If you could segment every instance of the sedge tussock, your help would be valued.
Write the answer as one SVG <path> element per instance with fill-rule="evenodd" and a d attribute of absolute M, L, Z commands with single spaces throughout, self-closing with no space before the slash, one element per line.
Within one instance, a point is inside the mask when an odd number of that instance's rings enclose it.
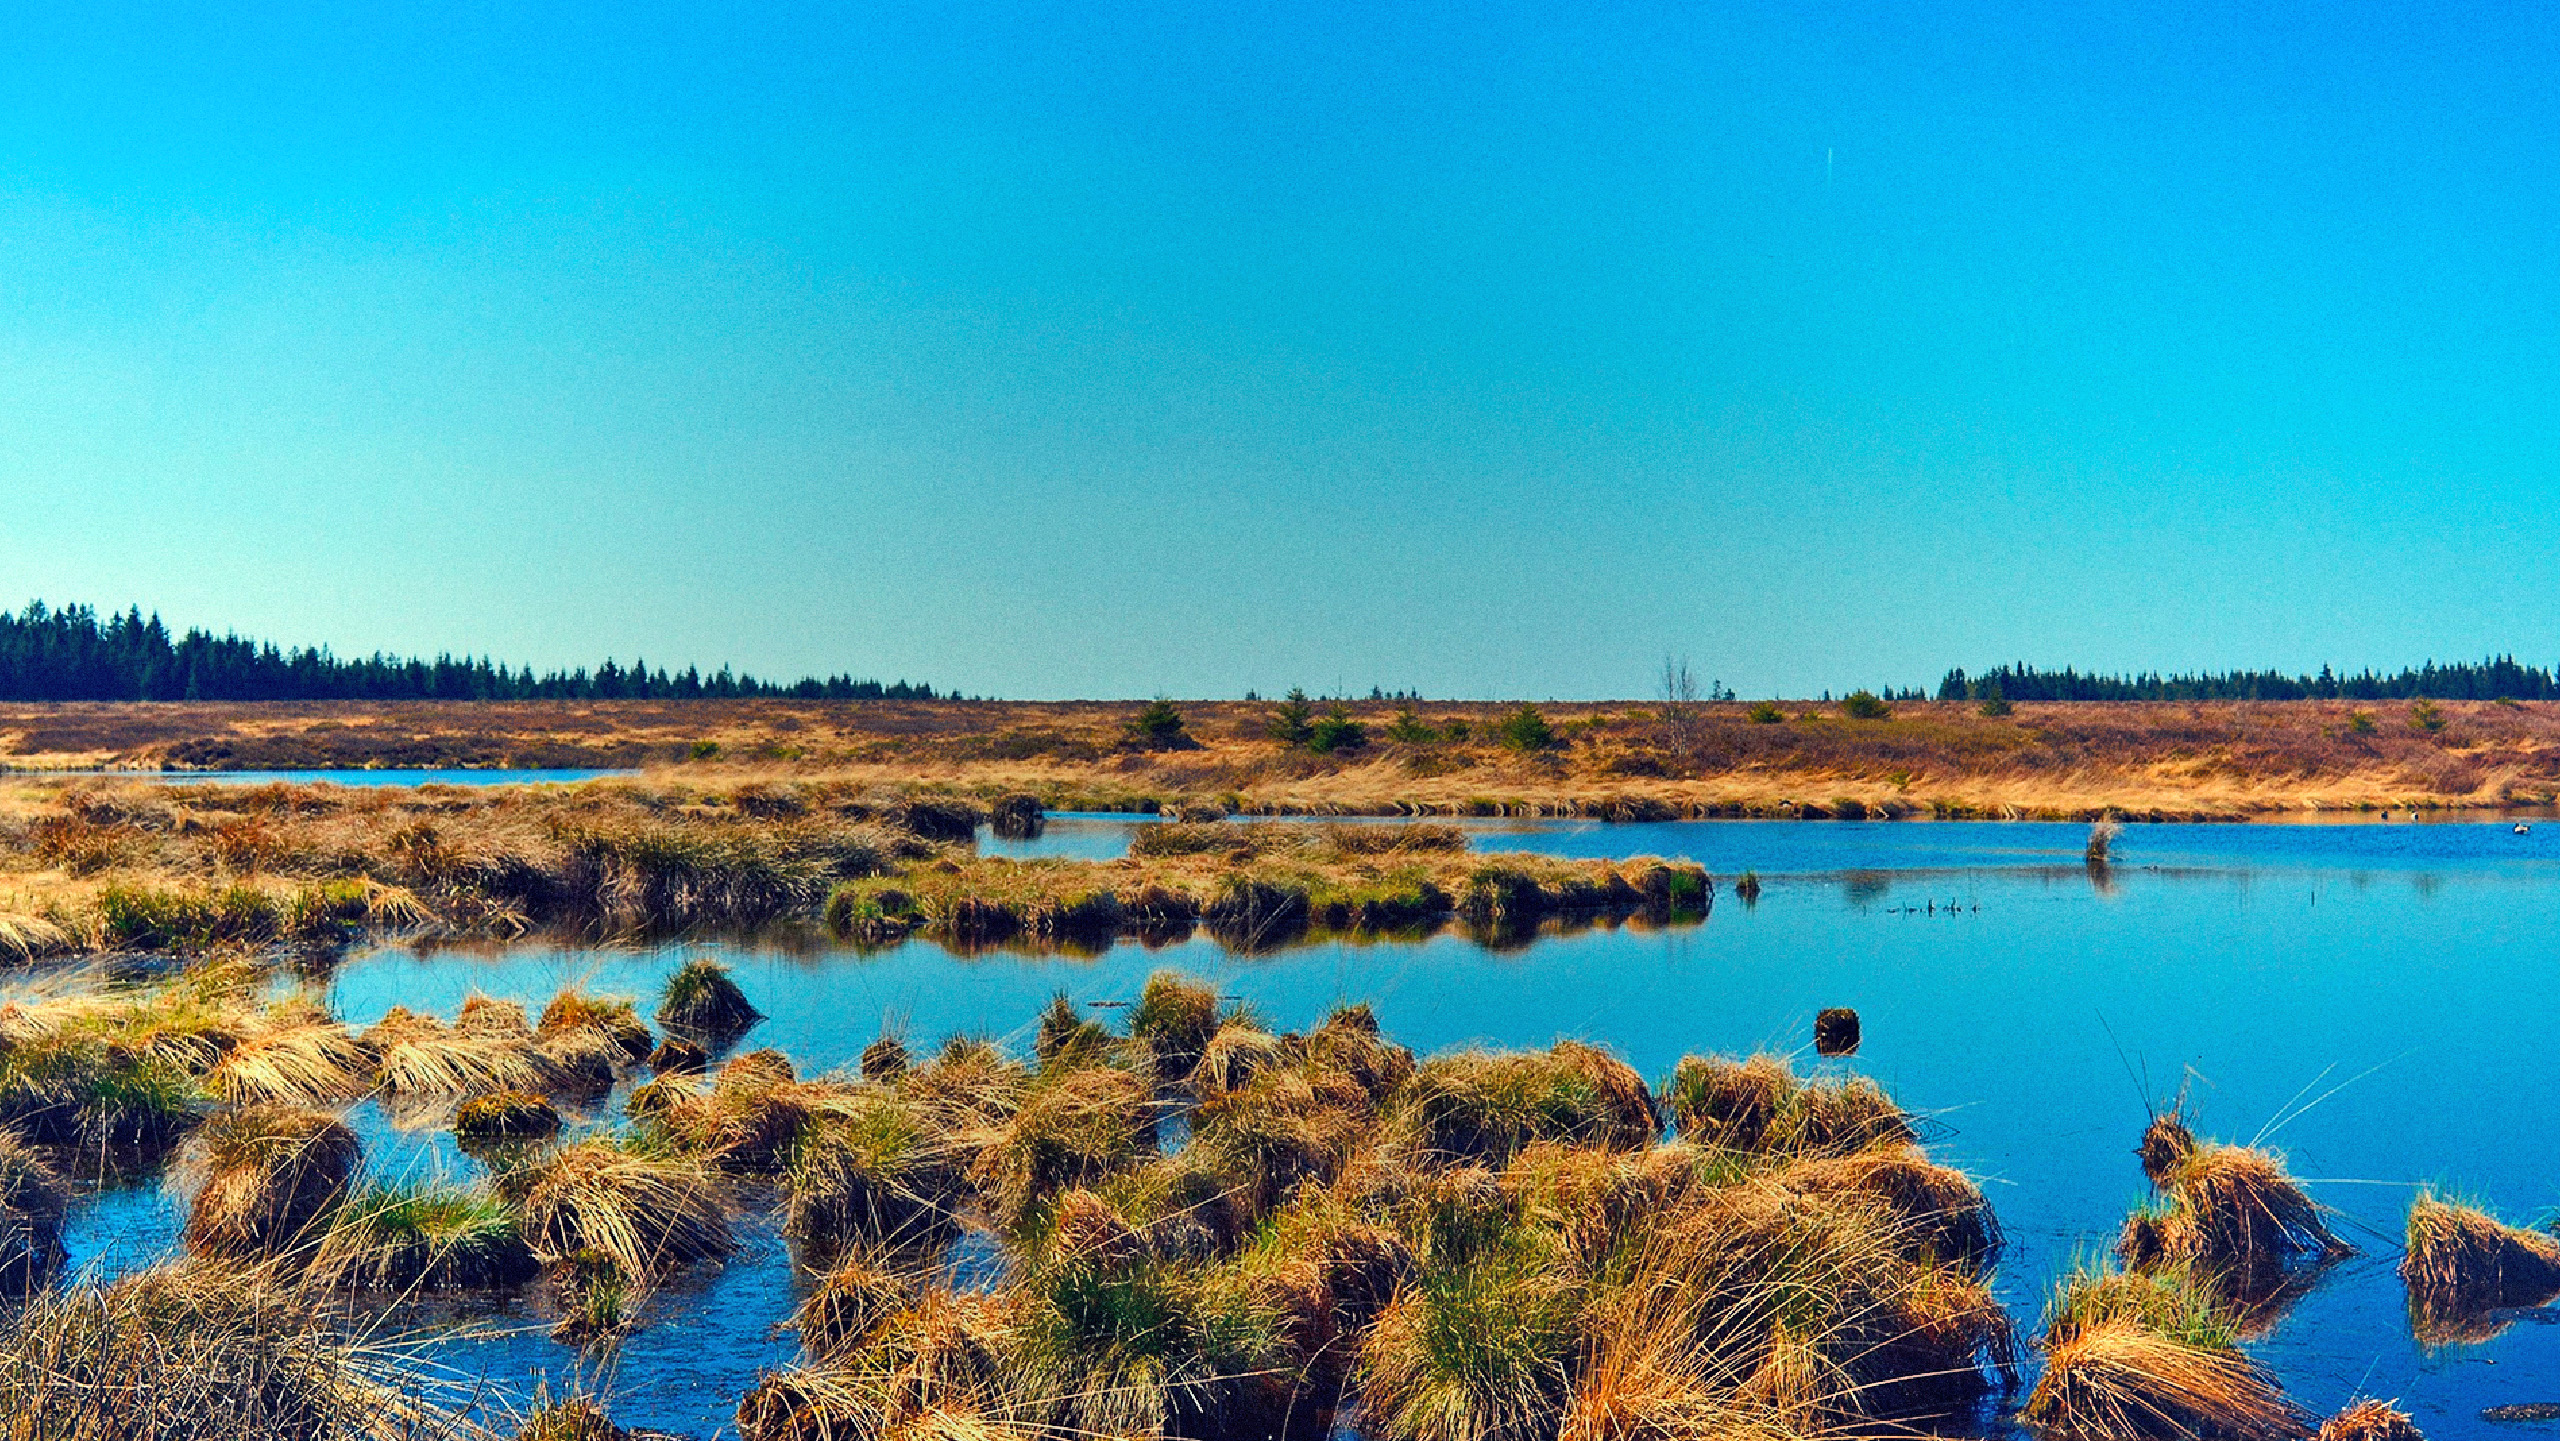
<path fill-rule="evenodd" d="M 431 1184 L 423 1187 L 375 1186 L 358 1191 L 339 1205 L 316 1249 L 306 1279 L 311 1286 L 325 1293 L 393 1296 L 511 1286 L 529 1281 L 539 1268 L 510 1211 L 500 1199 L 486 1192 Z"/>
<path fill-rule="evenodd" d="M 541 1259 L 557 1262 L 587 1251 L 608 1256 L 628 1277 L 646 1277 L 696 1262 L 724 1258 L 734 1247 L 728 1209 L 709 1172 L 697 1163 L 641 1154 L 598 1139 L 578 1142 L 502 1175 L 499 1192 L 518 1208 L 527 1240 Z"/>
<path fill-rule="evenodd" d="M 521 1035 L 487 1033 L 505 1028 L 504 1010 L 481 1010 L 481 1034 L 473 1035 L 396 1007 L 363 1035 L 363 1042 L 376 1054 L 375 1081 L 392 1095 L 461 1098 L 510 1091 L 546 1091 L 559 1082 L 560 1069 L 530 1037 L 529 1025 Z"/>
<path fill-rule="evenodd" d="M 2317 1433 L 2317 1441 L 2425 1441 L 2411 1416 L 2390 1402 L 2369 1398 L 2356 1401 L 2322 1422 Z"/>
<path fill-rule="evenodd" d="M 309 1020 L 258 1031 L 237 1044 L 212 1068 L 205 1081 L 228 1104 L 245 1105 L 266 1102 L 319 1103 L 352 1099 L 367 1089 L 371 1058 L 347 1029 L 329 1020 Z"/>
<path fill-rule="evenodd" d="M 2413 1328 L 2421 1341 L 2431 1345 L 2484 1340 L 2504 1329 L 2506 1321 L 2492 1312 L 2540 1305 L 2560 1295 L 2560 1240 L 2547 1233 L 2503 1225 L 2481 1209 L 2445 1201 L 2424 1191 L 2413 1201 L 2407 1221 L 2407 1250 L 2398 1270 L 2406 1285 Z"/>
<path fill-rule="evenodd" d="M 1715 1149 L 1762 1156 L 1842 1156 L 1870 1148 L 1906 1146 L 1918 1138 L 1910 1119 L 1870 1078 L 1854 1076 L 1835 1081 L 1799 1082 L 1784 1060 L 1764 1055 L 1743 1059 L 1690 1056 L 1680 1061 L 1665 1091 L 1672 1121 L 1684 1138 Z"/>
<path fill-rule="evenodd" d="M 2148 1274 L 2103 1271 L 2078 1273 L 2058 1287 L 2048 1312 L 2045 1372 L 2020 1414 L 2025 1423 L 2064 1441 L 2189 1441 L 2198 1436 L 2226 1437 L 2234 1441 L 2294 1441 L 2310 1433 L 2309 1418 L 2285 1397 L 2272 1376 L 2237 1349 L 2232 1321 L 2207 1286 L 2186 1270 L 2170 1269 Z"/>
<path fill-rule="evenodd" d="M 537 1034 L 547 1039 L 574 1032 L 592 1030 L 602 1033 L 629 1063 L 649 1057 L 657 1041 L 638 1018 L 634 1001 L 625 997 L 599 997 L 573 985 L 555 994 L 545 1006 L 536 1025 Z"/>
<path fill-rule="evenodd" d="M 696 960 L 686 963 L 667 981 L 655 1016 L 662 1028 L 714 1043 L 724 1042 L 740 1035 L 764 1018 L 745 996 L 727 968 L 709 960 Z"/>
<path fill-rule="evenodd" d="M 50 1162 L 15 1132 L 0 1127 L 0 1295 L 22 1294 L 48 1277 L 65 1258 L 61 1235 L 70 1200 L 70 1190 Z"/>
<path fill-rule="evenodd" d="M 362 1162 L 362 1148 L 352 1129 L 331 1113 L 296 1106 L 266 1104 L 218 1114 L 189 1141 L 172 1179 L 195 1193 L 183 1236 L 190 1253 L 209 1258 L 251 1261 L 280 1256 L 301 1249 L 349 1190 Z"/>
<path fill-rule="evenodd" d="M 1498 1165 L 1536 1141 L 1554 1141 L 1628 1151 L 1649 1146 L 1659 1137 L 1660 1120 L 1649 1090 L 1632 1068 L 1595 1048 L 1564 1041 L 1548 1052 L 1461 1052 L 1424 1062 L 1400 1090 L 1397 1110 L 1388 1123 L 1419 1158 Z"/>
<path fill-rule="evenodd" d="M 68 929 L 43 917 L 10 912 L 0 912 L 0 963 L 27 964 L 72 949 L 76 939 Z"/>
<path fill-rule="evenodd" d="M 2264 1150 L 2189 1141 L 2181 1151 L 2174 1143 L 2157 1148 L 2164 1159 L 2159 1205 L 2135 1212 L 2126 1224 L 2116 1250 L 2129 1268 L 2145 1271 L 2184 1267 L 2215 1285 L 2229 1302 L 2271 1320 L 2299 1291 L 2302 1275 L 2352 1254 L 2354 1249 L 2328 1229 L 2324 1212 L 2285 1171 L 2280 1158 Z M 2145 1160 L 2153 1156 L 2152 1140 L 2146 1136 Z"/>

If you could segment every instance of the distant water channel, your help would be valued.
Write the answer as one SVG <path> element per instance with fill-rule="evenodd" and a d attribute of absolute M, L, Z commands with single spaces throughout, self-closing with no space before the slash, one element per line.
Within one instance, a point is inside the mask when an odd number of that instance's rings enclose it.
<path fill-rule="evenodd" d="M 2131 1151 L 2148 1111 L 2185 1090 L 2200 1134 L 2279 1147 L 2365 1255 L 2336 1268 L 2255 1350 L 2305 1404 L 2326 1413 L 2357 1394 L 2398 1399 L 2435 1441 L 2512 1434 L 2476 1418 L 2482 1406 L 2560 1400 L 2560 1327 L 2538 1312 L 2486 1344 L 2426 1352 L 2410 1339 L 2395 1267 L 2404 1211 L 2417 1185 L 2430 1182 L 2525 1221 L 2560 1201 L 2560 1094 L 2549 1065 L 2560 1009 L 2560 822 L 2518 833 L 2507 820 L 2440 825 L 2130 826 L 2103 874 L 2082 865 L 2082 825 L 1787 822 L 1481 825 L 1479 849 L 1692 857 L 1719 877 L 1714 912 L 1698 927 L 1590 929 L 1495 953 L 1454 934 L 1407 942 L 1324 941 L 1242 957 L 1205 938 L 1152 950 L 1129 942 L 1091 959 L 1004 952 L 963 958 L 922 940 L 875 952 L 702 943 L 622 949 L 380 950 L 353 957 L 334 982 L 341 1014 L 361 1025 L 396 1003 L 450 1014 L 472 989 L 536 1003 L 570 981 L 644 997 L 691 955 L 724 958 L 769 1018 L 744 1044 L 780 1046 L 810 1071 L 846 1065 L 886 1026 L 924 1047 L 953 1032 L 993 1033 L 1027 1054 L 1035 1011 L 1061 987 L 1083 1001 L 1129 999 L 1159 966 L 1210 976 L 1282 1028 L 1311 1026 L 1338 1000 L 1371 1000 L 1388 1032 L 1425 1053 L 1471 1042 L 1540 1046 L 1566 1035 L 1607 1043 L 1657 1080 L 1686 1052 L 1782 1051 L 1813 1072 L 1853 1066 L 1932 1119 L 1935 1154 L 1981 1178 L 2009 1233 L 1999 1290 L 2030 1334 L 2052 1282 L 2077 1258 L 2101 1254 L 2146 1188 Z M 800 1294 L 784 1248 L 768 1229 L 731 1265 L 661 1296 L 657 1322 L 630 1340 L 616 1385 L 618 1420 L 708 1437 L 726 1430 L 736 1398 L 790 1349 L 771 1332 Z M 81 1257 L 147 1258 L 175 1236 L 173 1202 L 151 1190 L 90 1202 L 74 1225 Z M 517 1334 L 447 1341 L 444 1360 L 517 1389 L 572 1373 L 576 1358 L 531 1323 Z M 366 1115 L 378 1168 L 468 1170 L 442 1137 L 396 1136 Z M 1837 1004 L 1862 1011 L 1867 1045 L 1852 1062 L 1816 1062 L 1807 1041 L 1814 1011 Z M 1057 820 L 1034 851 L 1108 856 L 1143 819 Z M 1735 898 L 1730 880 L 1748 868 L 1766 885 L 1756 906 Z"/>

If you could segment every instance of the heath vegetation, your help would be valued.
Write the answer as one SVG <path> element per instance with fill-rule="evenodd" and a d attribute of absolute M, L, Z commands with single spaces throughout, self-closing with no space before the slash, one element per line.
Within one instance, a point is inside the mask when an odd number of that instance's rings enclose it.
<path fill-rule="evenodd" d="M 0 706 L 0 765 L 33 770 L 110 767 L 234 769 L 390 766 L 602 766 L 640 769 L 654 783 L 826 782 L 848 793 L 934 791 L 988 806 L 1012 794 L 1037 798 L 1047 810 L 1194 809 L 1270 814 L 1575 815 L 1639 819 L 1703 816 L 2233 817 L 2270 811 L 2541 804 L 2560 794 L 2560 704 L 2546 699 L 2424 699 L 2378 703 L 2344 693 L 2299 699 L 2048 699 L 1988 677 L 1935 700 L 1858 693 L 1842 703 L 1742 701 L 1675 690 L 1656 702 L 1515 704 L 1382 699 L 1032 703 L 899 699 L 840 702 L 792 699 L 191 703 Z M 108 863 L 120 838 L 65 835 L 63 858 Z M 260 837 L 243 831 L 229 841 L 243 866 L 261 859 Z"/>

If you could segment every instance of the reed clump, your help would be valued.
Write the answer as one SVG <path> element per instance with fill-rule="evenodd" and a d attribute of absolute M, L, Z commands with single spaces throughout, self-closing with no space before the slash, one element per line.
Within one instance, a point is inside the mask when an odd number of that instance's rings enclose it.
<path fill-rule="evenodd" d="M 2270 1374 L 2239 1351 L 2230 1319 L 2213 1293 L 2186 1273 L 2172 1269 L 2151 1273 L 2083 1272 L 2062 1283 L 2049 1309 L 2043 1346 L 2047 1369 L 2020 1414 L 2026 1424 L 2065 1441 L 2178 1441 L 2206 1435 L 2238 1441 L 2298 1441 L 2310 1432 L 2309 1418 L 2286 1398 Z"/>
<path fill-rule="evenodd" d="M 707 1168 L 698 1163 L 648 1154 L 601 1138 L 573 1143 L 499 1176 L 498 1193 L 517 1208 L 526 1241 L 541 1260 L 558 1263 L 590 1251 L 608 1258 L 628 1277 L 646 1277 L 699 1262 L 724 1258 L 735 1248 L 728 1204 Z"/>
<path fill-rule="evenodd" d="M 510 1209 L 493 1193 L 456 1187 L 376 1185 L 356 1191 L 337 1207 L 313 1255 L 306 1281 L 323 1293 L 384 1296 L 495 1289 L 521 1285 L 532 1280 L 540 1268 Z"/>
<path fill-rule="evenodd" d="M 2548 1233 L 2504 1225 L 2480 1208 L 2448 1202 L 2424 1191 L 2412 1203 L 2407 1222 L 2406 1252 L 2398 1270 L 2406 1286 L 2413 1329 L 2428 1345 L 2485 1338 L 2504 1326 L 2491 1312 L 2541 1305 L 2560 1295 L 2560 1241 Z"/>
<path fill-rule="evenodd" d="M 329 1112 L 271 1103 L 218 1114 L 193 1137 L 180 1160 L 180 1174 L 195 1192 L 183 1236 L 190 1253 L 212 1259 L 248 1261 L 276 1258 L 305 1248 L 351 1188 L 362 1161 L 362 1147 L 351 1128 Z"/>
<path fill-rule="evenodd" d="M 668 979 L 656 1014 L 661 1027 L 713 1046 L 727 1043 L 765 1018 L 748 1000 L 726 967 L 712 961 L 699 959 L 686 963 Z"/>

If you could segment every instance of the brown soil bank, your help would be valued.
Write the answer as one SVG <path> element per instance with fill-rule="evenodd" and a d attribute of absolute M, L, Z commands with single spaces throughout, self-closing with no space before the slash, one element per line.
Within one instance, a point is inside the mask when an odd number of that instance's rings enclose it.
<path fill-rule="evenodd" d="M 1141 730 L 1139 703 L 761 702 L 98 704 L 0 707 L 0 765 L 24 768 L 165 767 L 220 770 L 368 766 L 615 766 L 734 780 L 765 774 L 1042 798 L 1051 807 L 1196 805 L 1259 813 L 1592 815 L 1628 819 L 1710 815 L 2026 817 L 2231 817 L 2288 810 L 2545 805 L 2560 797 L 2560 704 L 2504 702 L 2047 703 L 1989 717 L 1962 703 L 1898 703 L 1886 719 L 1850 719 L 1828 703 L 1702 705 L 1676 716 L 1637 702 L 1539 706 L 1548 736 L 1533 746 L 1503 724 L 1519 705 L 1349 703 L 1329 730 L 1318 706 L 1312 742 L 1275 739 L 1272 704 L 1178 701 L 1179 732 Z"/>

